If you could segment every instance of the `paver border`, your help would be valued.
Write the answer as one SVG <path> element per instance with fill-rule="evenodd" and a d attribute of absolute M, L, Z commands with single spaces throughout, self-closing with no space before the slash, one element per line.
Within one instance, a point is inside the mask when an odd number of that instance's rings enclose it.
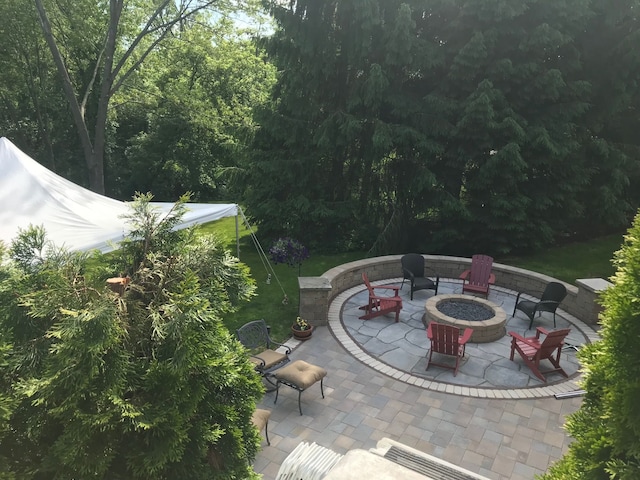
<path fill-rule="evenodd" d="M 345 329 L 341 319 L 341 313 L 343 305 L 347 300 L 364 289 L 363 285 L 358 285 L 347 289 L 338 294 L 330 303 L 328 311 L 328 326 L 336 340 L 354 357 L 366 365 L 381 373 L 400 381 L 428 390 L 436 391 L 477 398 L 514 399 L 525 399 L 549 397 L 559 393 L 566 393 L 580 389 L 581 374 L 560 382 L 539 387 L 507 388 L 469 387 L 422 378 L 384 363 L 372 356 L 353 340 Z M 559 309 L 557 313 L 574 326 L 586 337 L 589 344 L 599 340 L 598 334 L 588 325 L 567 312 Z M 372 284 L 382 284 L 402 281 L 401 277 L 372 282 Z M 514 294 L 511 290 L 501 287 L 492 287 L 497 290 L 507 294 Z M 441 281 L 449 281 L 453 282 L 457 279 L 441 279 Z"/>

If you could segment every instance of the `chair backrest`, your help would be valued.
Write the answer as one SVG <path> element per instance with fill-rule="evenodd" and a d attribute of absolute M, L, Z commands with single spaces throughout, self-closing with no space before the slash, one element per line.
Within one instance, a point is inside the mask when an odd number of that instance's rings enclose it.
<path fill-rule="evenodd" d="M 247 323 L 236 330 L 237 336 L 239 340 L 246 348 L 250 350 L 271 348 L 271 341 L 266 323 L 264 319 L 260 319 Z"/>
<path fill-rule="evenodd" d="M 430 322 L 429 327 L 431 334 L 431 347 L 434 352 L 450 355 L 458 355 L 460 347 L 459 341 L 460 335 L 460 330 L 456 327 L 444 324 L 434 322 Z"/>
<path fill-rule="evenodd" d="M 550 282 L 546 286 L 541 298 L 538 308 L 539 311 L 545 311 L 554 312 L 565 297 L 566 297 L 567 293 L 566 287 L 562 283 L 556 282 Z"/>
<path fill-rule="evenodd" d="M 569 328 L 565 329 L 561 329 L 548 332 L 543 342 L 541 343 L 540 348 L 539 358 L 544 359 L 549 358 L 557 349 L 563 345 L 565 337 L 569 334 L 570 330 Z"/>
<path fill-rule="evenodd" d="M 423 256 L 419 254 L 413 253 L 409 253 L 411 254 L 406 254 L 401 257 L 401 262 L 403 270 L 407 270 L 413 273 L 414 277 L 424 277 L 425 264 L 425 260 Z"/>
<path fill-rule="evenodd" d="M 369 292 L 370 297 L 371 296 L 375 296 L 374 292 L 367 275 L 365 272 L 362 272 L 362 278 Z"/>
<path fill-rule="evenodd" d="M 469 277 L 469 284 L 473 285 L 486 286 L 489 284 L 489 280 L 492 268 L 493 258 L 489 256 L 480 254 L 472 255 L 471 267 Z"/>

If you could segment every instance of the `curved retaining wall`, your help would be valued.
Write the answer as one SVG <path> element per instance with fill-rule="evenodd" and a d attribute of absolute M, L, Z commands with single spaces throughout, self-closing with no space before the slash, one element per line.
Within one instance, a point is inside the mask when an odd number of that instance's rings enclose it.
<path fill-rule="evenodd" d="M 327 325 L 328 306 L 338 294 L 349 288 L 362 284 L 362 272 L 366 272 L 371 281 L 403 277 L 400 259 L 403 255 L 391 255 L 364 259 L 348 263 L 332 268 L 319 277 L 299 277 L 299 315 L 315 325 Z M 596 326 L 601 308 L 597 301 L 599 293 L 611 284 L 604 279 L 576 279 L 577 287 L 563 282 L 567 289 L 567 296 L 563 301 L 560 308 L 588 324 Z M 492 270 L 496 278 L 495 285 L 539 298 L 548 282 L 558 280 L 552 277 L 531 271 L 494 262 Z M 433 255 L 423 255 L 426 261 L 427 275 L 432 276 L 438 275 L 442 278 L 458 278 L 463 271 L 471 267 L 471 258 Z"/>

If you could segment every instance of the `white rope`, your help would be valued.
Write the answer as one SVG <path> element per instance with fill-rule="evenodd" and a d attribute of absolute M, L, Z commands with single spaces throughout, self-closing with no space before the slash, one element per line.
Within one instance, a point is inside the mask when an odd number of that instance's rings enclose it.
<path fill-rule="evenodd" d="M 270 282 L 271 277 L 275 278 L 283 293 L 284 297 L 282 301 L 283 304 L 288 304 L 289 300 L 287 295 L 283 287 L 270 262 L 268 257 L 258 239 L 247 219 L 244 214 L 241 208 L 238 208 L 247 229 L 249 230 L 251 238 L 258 253 L 263 266 L 267 272 L 267 283 L 271 283 Z"/>

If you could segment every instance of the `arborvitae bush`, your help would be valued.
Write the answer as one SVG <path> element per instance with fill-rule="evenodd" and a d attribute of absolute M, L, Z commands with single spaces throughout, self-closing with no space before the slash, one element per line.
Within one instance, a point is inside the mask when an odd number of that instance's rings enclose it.
<path fill-rule="evenodd" d="M 575 441 L 571 443 L 568 453 L 543 476 L 544 480 L 565 479 L 598 480 L 602 479 L 633 480 L 640 478 L 640 410 L 637 405 L 640 398 L 640 214 L 638 214 L 621 248 L 615 255 L 616 273 L 613 278 L 613 285 L 604 292 L 602 299 L 604 311 L 601 317 L 601 340 L 582 349 L 578 354 L 585 372 L 584 385 L 586 393 L 580 409 L 569 417 L 566 428 Z"/>
<path fill-rule="evenodd" d="M 89 478 L 118 479 L 168 479 L 255 478 L 251 463 L 261 443 L 250 417 L 264 389 L 241 345 L 222 324 L 221 317 L 254 293 L 247 269 L 211 238 L 195 237 L 193 230 L 172 231 L 184 208 L 180 201 L 171 219 L 163 219 L 153 212 L 147 195 L 137 198 L 129 221 L 135 233 L 124 244 L 121 253 L 110 257 L 73 253 L 46 246 L 44 255 L 28 259 L 24 255 L 37 232 L 30 229 L 19 235 L 10 251 L 21 252 L 20 264 L 5 256 L 0 271 L 0 440 L 0 474 L 17 478 L 52 479 Z M 106 287 L 105 279 L 122 271 L 128 272 L 131 280 L 122 296 Z"/>

